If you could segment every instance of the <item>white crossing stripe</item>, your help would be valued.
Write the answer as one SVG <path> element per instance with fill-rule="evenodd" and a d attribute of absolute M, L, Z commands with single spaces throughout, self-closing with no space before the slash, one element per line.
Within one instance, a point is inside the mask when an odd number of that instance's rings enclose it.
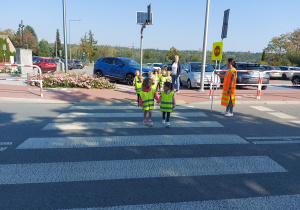
<path fill-rule="evenodd" d="M 73 110 L 107 110 L 105 109 L 112 110 L 116 110 L 123 109 L 125 110 L 134 109 L 142 111 L 142 108 L 137 106 L 128 105 L 120 106 L 107 106 L 103 105 L 105 106 L 72 106 L 68 109 Z M 194 109 L 195 111 L 195 108 L 190 106 L 183 106 L 177 105 L 174 110 L 183 109 Z M 159 105 L 157 105 L 153 108 L 156 109 L 160 109 Z"/>
<path fill-rule="evenodd" d="M 300 140 L 292 140 L 290 141 L 286 140 L 288 141 L 253 141 L 254 144 L 299 144 L 300 142 Z"/>
<path fill-rule="evenodd" d="M 170 145 L 192 145 L 215 144 L 247 144 L 249 143 L 237 135 L 229 135 L 223 134 L 221 135 L 160 135 L 138 136 L 112 136 L 104 137 L 106 136 L 96 137 L 68 137 L 46 138 L 30 138 L 16 148 L 19 149 L 44 149 L 67 148 L 83 148 L 106 147 L 113 147 L 136 146 L 147 146 Z"/>
<path fill-rule="evenodd" d="M 81 130 L 90 129 L 94 129 L 121 128 L 144 128 L 147 126 L 143 126 L 141 122 L 133 122 L 125 121 L 123 122 L 94 122 L 86 123 L 82 122 L 68 123 L 50 123 L 43 128 L 42 130 L 65 130 L 76 129 Z M 224 126 L 215 121 L 173 121 L 175 122 L 171 122 L 171 127 L 222 127 Z M 157 127 L 155 128 L 161 127 L 165 127 L 165 126 L 159 123 L 154 122 L 154 126 L 151 127 Z"/>
<path fill-rule="evenodd" d="M 0 142 L 0 146 L 12 145 L 12 142 Z"/>
<path fill-rule="evenodd" d="M 281 140 L 296 139 L 300 139 L 300 136 L 275 136 L 271 137 L 245 137 L 246 139 L 251 140 L 260 140 L 258 139 L 265 140 L 269 140 L 267 139 L 272 140 L 277 140 L 275 139 Z"/>
<path fill-rule="evenodd" d="M 300 125 L 300 121 L 291 121 L 292 123 Z"/>
<path fill-rule="evenodd" d="M 6 147 L 0 147 L 0 151 L 3 151 L 8 148 Z"/>
<path fill-rule="evenodd" d="M 58 118 L 101 118 L 120 117 L 124 117 L 128 118 L 133 117 L 140 117 L 141 119 L 142 114 L 140 113 L 97 113 L 88 113 L 74 112 L 72 113 L 64 113 L 58 116 Z M 189 113 L 191 112 L 183 113 L 176 113 L 176 112 L 171 114 L 172 117 L 207 117 L 207 115 L 203 113 L 199 112 L 195 112 Z M 153 112 L 152 115 L 152 117 L 162 117 L 162 113 L 160 112 Z"/>
<path fill-rule="evenodd" d="M 263 210 L 278 209 L 295 210 L 299 210 L 300 202 L 300 194 L 293 195 L 285 195 L 273 196 L 255 197 L 249 198 L 231 199 L 217 200 L 197 201 L 174 203 L 158 203 L 154 204 L 134 205 L 121 206 L 109 207 L 85 208 L 81 208 L 73 209 L 71 210 L 120 210 L 118 209 L 127 210 L 139 210 L 143 209 L 160 210 L 207 210 L 217 210 L 224 209 L 232 210 L 230 209 L 239 210 Z"/>
<path fill-rule="evenodd" d="M 193 158 L 156 159 L 122 160 L 100 161 L 76 162 L 41 163 L 11 164 L 1 164 L 0 167 L 1 174 L 0 179 L 0 184 L 15 184 L 38 183 L 68 182 L 77 181 L 109 180 L 124 179 L 147 178 L 168 177 L 191 176 L 219 175 L 238 174 L 268 173 L 285 172 L 289 172 L 267 156 L 235 156 L 233 157 L 215 157 Z"/>
<path fill-rule="evenodd" d="M 252 108 L 256 109 L 260 111 L 275 111 L 273 110 L 263 106 L 249 106 Z"/>
<path fill-rule="evenodd" d="M 298 119 L 296 117 L 292 116 L 279 112 L 270 112 L 268 113 L 279 118 L 284 119 Z"/>

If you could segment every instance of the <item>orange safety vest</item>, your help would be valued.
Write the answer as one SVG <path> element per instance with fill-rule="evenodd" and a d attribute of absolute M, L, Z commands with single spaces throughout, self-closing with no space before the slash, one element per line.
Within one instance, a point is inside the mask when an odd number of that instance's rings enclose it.
<path fill-rule="evenodd" d="M 237 73 L 235 68 L 231 69 L 232 70 L 227 71 L 224 77 L 223 86 L 222 97 L 221 101 L 221 105 L 226 106 L 230 105 L 229 104 L 230 97 L 231 97 L 233 108 L 235 105 L 235 97 L 236 87 Z M 231 88 L 231 94 L 228 94 L 227 92 L 230 86 L 233 73 L 234 75 L 235 73 L 235 77 L 233 85 Z"/>

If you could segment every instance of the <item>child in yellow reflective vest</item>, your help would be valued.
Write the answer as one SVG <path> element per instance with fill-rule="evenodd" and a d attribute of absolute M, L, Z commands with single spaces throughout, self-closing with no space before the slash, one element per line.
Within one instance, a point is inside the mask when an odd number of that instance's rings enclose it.
<path fill-rule="evenodd" d="M 138 69 L 137 71 L 136 69 L 135 74 L 136 75 L 133 82 L 133 85 L 135 85 L 138 80 L 139 82 L 138 76 L 140 75 L 140 71 Z"/>
<path fill-rule="evenodd" d="M 162 70 L 162 74 L 160 78 L 159 87 L 160 85 L 160 91 L 163 91 L 164 87 L 164 83 L 168 81 L 167 80 L 166 70 L 164 70 L 166 69 Z"/>
<path fill-rule="evenodd" d="M 139 74 L 138 79 L 139 80 L 135 81 L 135 88 L 137 96 L 137 103 L 139 106 L 139 99 L 142 88 L 143 78 L 141 74 L 140 76 Z"/>
<path fill-rule="evenodd" d="M 143 119 L 143 125 L 146 126 L 149 124 L 149 126 L 153 126 L 152 117 L 152 110 L 154 107 L 154 99 L 158 101 L 159 99 L 156 94 L 154 89 L 151 88 L 152 81 L 150 77 L 147 77 L 143 82 L 142 86 L 142 90 L 140 94 L 139 103 L 139 104 L 142 108 L 144 112 Z M 149 113 L 149 119 L 148 124 L 146 119 L 148 111 Z"/>
<path fill-rule="evenodd" d="M 163 113 L 162 124 L 166 124 L 167 127 L 171 126 L 170 125 L 170 113 L 172 112 L 176 105 L 175 97 L 174 96 L 173 87 L 172 83 L 168 82 L 165 82 L 164 85 L 164 91 L 161 92 L 161 95 L 159 100 L 160 104 L 160 109 L 162 112 Z M 167 112 L 167 120 L 165 117 Z"/>

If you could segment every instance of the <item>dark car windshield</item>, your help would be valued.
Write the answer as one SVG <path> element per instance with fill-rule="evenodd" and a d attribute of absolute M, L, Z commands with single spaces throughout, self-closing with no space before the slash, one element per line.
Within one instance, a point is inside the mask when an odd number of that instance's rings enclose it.
<path fill-rule="evenodd" d="M 154 67 L 161 67 L 161 64 L 153 64 Z"/>
<path fill-rule="evenodd" d="M 59 60 L 53 59 L 53 61 L 52 59 L 53 63 L 59 63 Z"/>
<path fill-rule="evenodd" d="M 135 61 L 131 59 L 127 58 L 120 58 L 125 64 L 126 65 L 132 67 L 140 67 L 140 64 L 139 64 Z"/>
<path fill-rule="evenodd" d="M 191 71 L 194 72 L 201 72 L 202 66 L 202 64 L 200 63 L 191 63 Z M 214 69 L 210 64 L 206 64 L 205 71 L 206 72 L 213 72 L 214 70 Z"/>
<path fill-rule="evenodd" d="M 45 62 L 48 63 L 55 63 L 54 60 L 46 59 Z"/>

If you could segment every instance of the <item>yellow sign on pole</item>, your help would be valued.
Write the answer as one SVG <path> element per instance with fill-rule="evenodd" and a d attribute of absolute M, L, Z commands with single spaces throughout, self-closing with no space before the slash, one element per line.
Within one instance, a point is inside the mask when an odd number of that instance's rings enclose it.
<path fill-rule="evenodd" d="M 222 56 L 223 42 L 215 42 L 213 43 L 212 56 L 212 60 L 222 60 Z"/>

